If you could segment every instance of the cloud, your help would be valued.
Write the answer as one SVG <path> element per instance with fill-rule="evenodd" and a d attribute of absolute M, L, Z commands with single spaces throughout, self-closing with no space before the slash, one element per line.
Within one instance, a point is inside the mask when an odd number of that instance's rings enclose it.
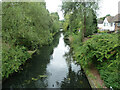
<path fill-rule="evenodd" d="M 45 0 L 46 2 L 46 7 L 49 11 L 50 13 L 53 12 L 58 12 L 60 19 L 60 20 L 65 19 L 63 17 L 63 13 L 61 11 L 61 7 L 60 6 L 62 5 L 62 1 L 60 0 Z"/>
<path fill-rule="evenodd" d="M 118 3 L 120 0 L 101 0 L 100 5 L 99 3 L 100 9 L 98 12 L 99 16 L 97 17 L 102 17 L 107 15 L 108 14 L 113 15 L 111 16 L 116 16 L 114 15 L 118 14 Z"/>
<path fill-rule="evenodd" d="M 118 3 L 120 0 L 101 0 L 99 4 L 100 8 L 98 11 L 98 17 L 102 17 L 107 15 L 108 14 L 113 15 L 111 16 L 116 16 L 114 15 L 118 14 Z M 60 17 L 60 19 L 63 19 L 63 14 L 60 10 L 60 6 L 62 5 L 62 0 L 45 0 L 46 2 L 46 6 L 50 13 L 51 12 L 58 12 L 58 13 Z M 120 13 L 120 10 L 119 11 Z"/>

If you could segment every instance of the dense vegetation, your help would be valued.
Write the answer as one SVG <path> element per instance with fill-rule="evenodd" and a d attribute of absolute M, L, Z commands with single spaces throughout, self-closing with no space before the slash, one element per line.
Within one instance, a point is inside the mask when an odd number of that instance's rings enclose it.
<path fill-rule="evenodd" d="M 2 5 L 3 10 L 2 23 L 2 34 L 3 42 L 2 40 L 3 45 L 2 56 L 2 76 L 3 78 L 7 78 L 11 73 L 16 72 L 19 70 L 19 66 L 23 64 L 27 59 L 31 57 L 32 53 L 44 45 L 50 44 L 52 42 L 53 38 L 54 35 L 58 32 L 59 28 L 59 18 L 58 13 L 52 13 L 50 14 L 46 8 L 46 4 L 44 2 L 38 3 L 20 2 L 22 3 L 12 2 L 3 2 Z"/>
<path fill-rule="evenodd" d="M 120 57 L 119 59 L 120 53 L 120 45 L 118 42 L 119 38 L 117 34 L 111 34 L 103 33 L 99 35 L 92 35 L 97 32 L 97 27 L 96 12 L 97 4 L 93 3 L 75 2 L 64 2 L 62 8 L 64 13 L 65 19 L 63 27 L 64 29 L 66 38 L 70 38 L 69 39 L 71 42 L 71 47 L 73 48 L 75 60 L 76 60 L 80 63 L 83 68 L 90 68 L 90 66 L 94 65 L 98 70 L 102 79 L 104 80 L 105 84 L 108 88 L 111 86 L 115 89 L 120 89 L 120 82 L 119 78 L 120 72 L 119 74 Z M 87 37 L 88 40 L 84 40 L 86 39 L 83 37 Z M 86 42 L 83 42 L 84 41 Z"/>
<path fill-rule="evenodd" d="M 74 32 L 72 33 L 77 34 L 79 31 L 81 34 L 81 41 L 83 41 L 83 38 L 87 36 L 92 35 L 92 34 L 97 32 L 97 22 L 96 15 L 97 3 L 93 2 L 87 2 L 89 3 L 81 2 L 63 2 L 62 9 L 64 13 L 65 21 L 63 27 L 65 32 L 66 31 L 70 31 L 71 33 Z"/>
<path fill-rule="evenodd" d="M 114 34 L 104 34 L 102 35 L 93 35 L 92 38 L 91 38 L 85 42 L 81 44 L 79 43 L 72 43 L 72 47 L 74 48 L 75 53 L 74 55 L 77 61 L 81 64 L 83 68 L 89 68 L 91 64 L 94 64 L 97 68 L 98 69 L 102 79 L 105 81 L 105 85 L 108 87 L 112 86 L 112 87 L 117 89 L 118 88 L 120 89 L 119 85 L 120 83 L 119 76 L 118 72 L 119 74 L 120 57 L 119 59 L 120 51 L 119 53 L 120 49 L 120 45 L 118 43 L 118 35 Z"/>

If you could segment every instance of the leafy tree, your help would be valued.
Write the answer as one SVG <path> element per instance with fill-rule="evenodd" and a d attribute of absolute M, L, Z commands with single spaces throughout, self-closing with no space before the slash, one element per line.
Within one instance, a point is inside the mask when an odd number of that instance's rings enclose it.
<path fill-rule="evenodd" d="M 59 16 L 57 12 L 53 13 L 50 14 L 50 15 L 52 19 L 51 18 L 52 24 L 52 28 L 51 32 L 54 33 L 58 32 L 58 31 L 60 27 L 59 22 L 60 24 L 59 20 Z"/>
<path fill-rule="evenodd" d="M 2 42 L 4 46 L 2 49 L 3 54 L 2 52 L 3 60 L 2 58 L 3 66 L 2 64 L 3 72 L 2 70 L 3 76 L 1 77 L 5 78 L 3 77 L 7 78 L 11 73 L 16 72 L 19 70 L 19 66 L 25 63 L 25 62 L 32 54 L 28 51 L 32 51 L 37 50 L 44 45 L 50 44 L 51 43 L 53 39 L 53 35 L 58 32 L 59 28 L 59 17 L 57 13 L 50 14 L 48 10 L 47 11 L 45 2 L 39 2 L 41 3 L 35 2 L 36 3 L 30 2 L 3 2 L 2 5 L 3 16 L 2 17 Z"/>
<path fill-rule="evenodd" d="M 62 9 L 64 13 L 64 15 L 65 17 L 68 13 L 70 17 L 69 18 L 70 23 L 69 26 L 71 31 L 75 32 L 79 30 L 81 30 L 82 39 L 83 41 L 84 36 L 89 36 L 87 35 L 93 34 L 93 33 L 96 28 L 97 21 L 96 18 L 96 10 L 98 7 L 98 3 L 96 2 L 63 2 Z M 95 29 L 93 30 L 91 29 Z"/>

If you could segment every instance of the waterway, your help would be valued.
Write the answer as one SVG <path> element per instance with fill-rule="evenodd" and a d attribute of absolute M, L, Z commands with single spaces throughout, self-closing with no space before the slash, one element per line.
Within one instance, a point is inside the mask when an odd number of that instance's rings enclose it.
<path fill-rule="evenodd" d="M 81 68 L 82 67 L 78 64 L 77 64 L 75 60 L 73 60 L 72 54 L 72 50 L 71 50 L 69 45 L 65 43 L 64 38 L 64 34 L 61 32 L 54 37 L 55 38 L 52 44 L 44 47 L 40 48 L 39 53 L 34 55 L 33 56 L 28 62 L 27 60 L 27 64 L 24 65 L 23 70 L 17 73 L 16 73 L 8 79 L 3 82 L 3 88 L 40 88 L 91 88 L 87 78 L 86 77 L 86 76 Z"/>

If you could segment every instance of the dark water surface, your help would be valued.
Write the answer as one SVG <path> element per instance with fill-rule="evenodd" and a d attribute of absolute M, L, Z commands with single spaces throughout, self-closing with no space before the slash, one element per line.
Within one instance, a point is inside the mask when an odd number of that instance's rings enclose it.
<path fill-rule="evenodd" d="M 89 82 L 88 81 L 85 75 L 81 69 L 80 65 L 78 65 L 74 60 L 73 62 L 72 53 L 70 49 L 69 45 L 67 45 L 64 41 L 64 37 L 63 33 L 59 33 L 61 34 L 56 35 L 52 45 L 48 46 L 45 46 L 40 49 L 39 54 L 33 56 L 27 64 L 23 67 L 23 71 L 21 71 L 18 73 L 14 75 L 8 79 L 3 83 L 3 88 L 90 88 Z"/>

